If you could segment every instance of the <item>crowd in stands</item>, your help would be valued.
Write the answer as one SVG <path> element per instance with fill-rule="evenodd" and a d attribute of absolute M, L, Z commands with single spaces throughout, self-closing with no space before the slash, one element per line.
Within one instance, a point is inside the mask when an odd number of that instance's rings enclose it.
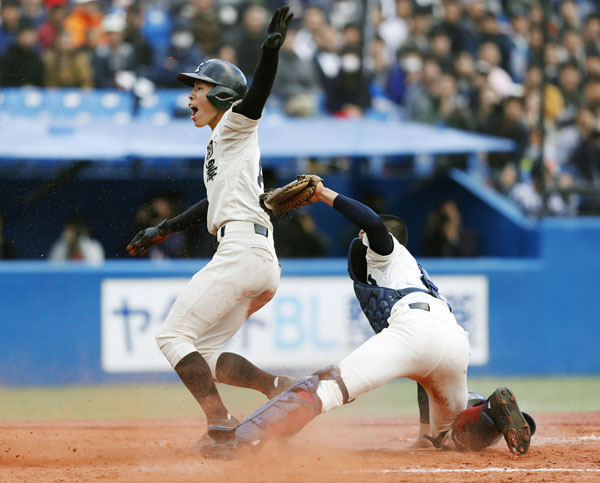
<path fill-rule="evenodd" d="M 288 2 L 295 16 L 281 53 L 278 74 L 269 106 L 293 116 L 331 115 L 341 117 L 363 116 L 382 110 L 401 118 L 511 138 L 516 144 L 515 152 L 489 155 L 477 161 L 486 182 L 518 204 L 529 216 L 600 213 L 600 129 L 600 6 L 596 0 L 382 0 L 373 3 L 354 0 L 323 0 L 316 2 L 297 0 Z M 193 70 L 204 58 L 219 57 L 237 64 L 250 79 L 271 12 L 282 3 L 276 0 L 2 0 L 0 10 L 0 86 L 30 86 L 131 89 L 142 77 L 157 88 L 180 88 L 174 73 Z M 459 155 L 447 158 L 448 165 L 466 169 L 470 161 Z M 549 15 L 545 15 L 542 5 L 550 5 Z"/>

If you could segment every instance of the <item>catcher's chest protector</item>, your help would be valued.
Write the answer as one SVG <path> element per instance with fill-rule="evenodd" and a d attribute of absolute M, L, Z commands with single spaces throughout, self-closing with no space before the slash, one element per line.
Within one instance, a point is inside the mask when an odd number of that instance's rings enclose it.
<path fill-rule="evenodd" d="M 353 282 L 355 294 L 363 311 L 375 333 L 378 333 L 389 326 L 388 319 L 394 304 L 398 302 L 401 298 L 412 293 L 419 292 L 427 293 L 441 299 L 435 286 L 435 291 L 431 290 L 415 288 L 395 289 L 367 284 L 367 280 L 366 247 L 360 238 L 356 238 L 351 243 L 348 255 L 348 271 Z M 425 272 L 423 278 L 429 279 Z M 419 266 L 423 274 L 424 270 Z"/>

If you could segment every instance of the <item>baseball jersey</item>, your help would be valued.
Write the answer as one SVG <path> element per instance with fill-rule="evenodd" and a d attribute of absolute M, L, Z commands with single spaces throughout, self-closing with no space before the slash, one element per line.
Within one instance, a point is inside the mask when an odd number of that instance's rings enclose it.
<path fill-rule="evenodd" d="M 204 165 L 204 180 L 209 206 L 207 216 L 207 227 L 210 234 L 215 234 L 222 225 L 231 221 L 244 221 L 258 224 L 273 230 L 269 217 L 259 205 L 258 198 L 263 191 L 262 171 L 258 141 L 258 120 L 254 120 L 228 109 L 224 114 L 221 120 L 212 132 L 208 142 Z"/>
<path fill-rule="evenodd" d="M 394 289 L 417 288 L 424 289 L 425 287 L 422 281 L 422 275 L 417 262 L 407 249 L 401 244 L 391 234 L 394 246 L 392 252 L 387 255 L 381 255 L 370 249 L 367 235 L 364 235 L 362 239 L 364 245 L 368 247 L 366 256 L 367 268 L 367 282 L 381 287 L 385 287 Z"/>

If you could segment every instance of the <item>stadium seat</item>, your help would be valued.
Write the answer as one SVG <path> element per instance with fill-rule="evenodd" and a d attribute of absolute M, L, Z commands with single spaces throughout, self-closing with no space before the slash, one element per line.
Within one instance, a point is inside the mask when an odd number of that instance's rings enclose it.
<path fill-rule="evenodd" d="M 192 114 L 188 107 L 188 96 L 189 90 L 185 89 L 159 89 L 153 93 L 140 99 L 137 112 L 137 119 L 150 120 L 151 124 L 160 125 L 164 125 L 174 118 L 179 118 L 188 117 Z"/>
<path fill-rule="evenodd" d="M 122 125 L 130 122 L 134 111 L 134 98 L 131 93 L 122 91 L 97 89 L 93 90 L 67 89 L 44 89 L 27 87 L 4 89 L 0 91 L 0 109 L 4 115 L 12 117 L 22 117 L 46 120 L 67 119 L 74 119 L 81 123 L 86 123 L 98 119 L 109 119 L 116 124 Z"/>

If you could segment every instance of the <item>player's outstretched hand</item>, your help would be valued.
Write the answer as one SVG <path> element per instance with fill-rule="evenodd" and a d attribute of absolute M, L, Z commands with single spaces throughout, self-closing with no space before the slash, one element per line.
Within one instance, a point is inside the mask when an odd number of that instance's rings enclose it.
<path fill-rule="evenodd" d="M 313 204 L 319 201 L 321 201 L 321 196 L 325 188 L 324 183 L 322 179 L 320 179 L 316 182 L 316 186 L 313 195 L 309 198 L 308 203 Z"/>
<path fill-rule="evenodd" d="M 263 43 L 263 46 L 271 49 L 279 49 L 283 44 L 286 37 L 288 26 L 293 16 L 293 12 L 288 14 L 290 7 L 286 5 L 280 8 L 274 13 L 267 30 L 267 36 Z"/>
<path fill-rule="evenodd" d="M 139 231 L 126 248 L 130 256 L 144 255 L 151 246 L 162 242 L 167 239 L 170 235 L 169 233 L 165 233 L 163 229 L 166 220 L 164 220 L 156 226 L 147 228 Z"/>

